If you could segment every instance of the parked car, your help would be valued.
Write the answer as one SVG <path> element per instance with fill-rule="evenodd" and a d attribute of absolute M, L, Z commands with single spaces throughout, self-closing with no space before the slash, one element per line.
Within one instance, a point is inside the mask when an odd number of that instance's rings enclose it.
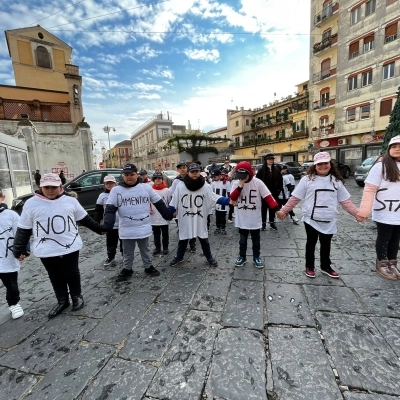
<path fill-rule="evenodd" d="M 210 172 L 210 168 L 212 165 L 213 164 L 210 164 L 208 165 L 204 168 L 205 173 L 206 172 Z M 220 170 L 221 168 L 222 167 L 224 163 L 216 163 L 217 166 Z M 235 168 L 237 164 L 238 163 L 230 163 L 230 166 L 233 168 Z"/>
<path fill-rule="evenodd" d="M 355 172 L 354 174 L 354 178 L 358 186 L 362 187 L 364 186 L 364 182 L 369 172 L 369 171 L 375 162 L 378 157 L 379 156 L 371 156 L 364 160 L 361 165 L 357 167 Z"/>
<path fill-rule="evenodd" d="M 171 170 L 166 170 L 162 172 L 166 175 L 166 176 L 172 180 L 174 180 L 178 174 L 177 171 Z"/>
<path fill-rule="evenodd" d="M 98 197 L 103 189 L 103 180 L 106 175 L 114 175 L 118 183 L 121 179 L 121 169 L 109 168 L 105 169 L 93 170 L 85 172 L 63 185 L 64 190 L 67 192 L 75 191 L 78 195 L 78 201 L 86 211 L 90 214 L 94 212 L 96 201 Z M 21 214 L 25 202 L 35 194 L 33 193 L 21 196 L 14 199 L 12 203 L 12 210 L 16 211 L 19 214 Z"/>
<path fill-rule="evenodd" d="M 349 165 L 341 163 L 334 159 L 330 160 L 335 164 L 343 178 L 347 179 L 350 176 L 351 170 Z M 304 162 L 301 166 L 302 170 L 302 175 L 305 175 L 308 168 L 313 165 L 313 161 L 306 161 L 308 162 Z"/>
<path fill-rule="evenodd" d="M 257 164 L 252 166 L 254 173 L 254 174 L 258 174 L 257 173 L 261 168 L 263 165 L 264 164 Z"/>
<path fill-rule="evenodd" d="M 293 175 L 294 178 L 296 179 L 300 179 L 303 171 L 301 167 L 301 164 L 295 161 L 290 161 L 286 162 L 281 162 L 277 163 L 277 167 L 285 165 L 288 167 L 288 172 Z"/>
<path fill-rule="evenodd" d="M 151 179 L 155 171 L 156 170 L 149 170 L 148 168 L 147 172 L 148 178 Z"/>

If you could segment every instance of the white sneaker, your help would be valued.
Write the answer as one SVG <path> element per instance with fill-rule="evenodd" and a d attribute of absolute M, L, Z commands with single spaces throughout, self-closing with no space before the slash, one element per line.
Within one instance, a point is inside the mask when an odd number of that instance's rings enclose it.
<path fill-rule="evenodd" d="M 297 224 L 299 221 L 299 219 L 295 217 L 290 218 L 292 219 L 293 223 Z"/>
<path fill-rule="evenodd" d="M 12 318 L 15 319 L 19 318 L 24 315 L 24 312 L 22 308 L 19 304 L 15 304 L 17 305 L 10 306 L 9 309 L 12 315 Z"/>

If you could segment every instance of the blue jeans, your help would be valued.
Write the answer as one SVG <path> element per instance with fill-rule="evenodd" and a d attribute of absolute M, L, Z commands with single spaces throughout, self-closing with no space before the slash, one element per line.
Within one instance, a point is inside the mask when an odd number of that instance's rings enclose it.
<path fill-rule="evenodd" d="M 239 252 L 240 257 L 246 258 L 247 246 L 247 241 L 249 233 L 250 233 L 252 241 L 253 258 L 259 258 L 260 256 L 260 229 L 256 229 L 252 230 L 244 229 L 239 228 L 240 238 L 239 242 L 240 254 Z"/>

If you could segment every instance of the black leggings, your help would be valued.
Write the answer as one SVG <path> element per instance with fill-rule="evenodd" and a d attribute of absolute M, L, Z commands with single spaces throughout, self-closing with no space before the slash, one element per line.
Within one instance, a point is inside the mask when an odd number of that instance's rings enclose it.
<path fill-rule="evenodd" d="M 393 260 L 397 259 L 398 252 L 400 240 L 400 225 L 392 225 L 376 222 L 377 228 L 376 251 L 377 259 L 380 261 L 386 259 Z"/>
<path fill-rule="evenodd" d="M 306 231 L 307 237 L 305 257 L 306 259 L 306 268 L 314 270 L 315 266 L 315 247 L 319 238 L 320 244 L 320 269 L 329 269 L 331 264 L 330 255 L 331 245 L 331 241 L 334 234 L 324 234 L 318 231 L 310 225 L 306 223 L 304 223 Z"/>
<path fill-rule="evenodd" d="M 79 267 L 79 251 L 75 251 L 75 252 L 60 256 L 41 258 L 41 261 L 47 271 L 56 296 L 59 301 L 64 301 L 68 300 L 68 288 L 72 298 L 81 295 L 81 283 Z"/>
<path fill-rule="evenodd" d="M 6 299 L 9 306 L 12 306 L 17 305 L 20 299 L 20 294 L 18 284 L 18 273 L 16 270 L 15 272 L 1 273 L 0 274 L 0 279 L 3 283 L 6 288 Z"/>

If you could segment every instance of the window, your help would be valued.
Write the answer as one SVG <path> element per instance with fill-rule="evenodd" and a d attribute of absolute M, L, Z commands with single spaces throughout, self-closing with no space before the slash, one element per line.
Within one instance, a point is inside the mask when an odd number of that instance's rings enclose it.
<path fill-rule="evenodd" d="M 6 148 L 1 146 L 0 147 L 0 184 L 2 189 L 7 189 L 12 187 L 11 182 L 11 174 L 9 168 L 9 164 L 8 164 Z"/>
<path fill-rule="evenodd" d="M 351 91 L 357 88 L 357 76 L 353 76 L 348 79 L 348 91 Z"/>
<path fill-rule="evenodd" d="M 238 127 L 239 125 L 239 121 L 235 121 L 235 127 Z"/>
<path fill-rule="evenodd" d="M 323 32 L 322 37 L 322 42 L 325 38 L 326 39 L 330 37 L 331 37 L 331 29 L 326 30 L 328 31 Z"/>
<path fill-rule="evenodd" d="M 326 116 L 324 116 L 320 118 L 320 128 L 324 128 L 328 126 L 329 124 L 329 118 Z"/>
<path fill-rule="evenodd" d="M 370 15 L 376 11 L 376 0 L 369 0 L 366 2 L 365 15 L 366 17 Z"/>
<path fill-rule="evenodd" d="M 325 60 L 321 63 L 321 79 L 322 79 L 326 78 L 330 76 L 331 60 L 329 59 Z"/>
<path fill-rule="evenodd" d="M 52 68 L 50 55 L 47 49 L 43 46 L 38 46 L 35 51 L 36 55 L 36 62 L 37 66 L 44 68 Z"/>
<path fill-rule="evenodd" d="M 356 117 L 356 109 L 354 108 L 352 109 L 347 110 L 347 121 L 350 122 L 355 121 Z"/>
<path fill-rule="evenodd" d="M 359 22 L 361 18 L 361 6 L 351 11 L 351 25 L 353 25 Z"/>
<path fill-rule="evenodd" d="M 329 92 L 325 92 L 327 93 L 321 93 L 320 97 L 321 103 L 321 107 L 325 107 L 329 106 Z"/>
<path fill-rule="evenodd" d="M 349 47 L 349 59 L 351 59 L 357 57 L 359 54 L 359 41 L 358 41 L 351 43 Z"/>
<path fill-rule="evenodd" d="M 364 38 L 364 53 L 365 53 L 374 49 L 374 34 L 373 34 Z"/>
<path fill-rule="evenodd" d="M 385 40 L 384 42 L 385 44 L 393 41 L 397 39 L 398 26 L 398 22 L 393 23 L 385 27 Z"/>
<path fill-rule="evenodd" d="M 361 119 L 369 119 L 370 117 L 370 105 L 368 104 L 369 105 L 362 106 L 361 109 Z"/>
<path fill-rule="evenodd" d="M 395 62 L 393 62 L 388 64 L 387 64 L 383 66 L 383 78 L 384 80 L 389 79 L 394 77 L 394 72 Z"/>
<path fill-rule="evenodd" d="M 392 99 L 387 99 L 389 100 L 383 100 L 381 101 L 380 112 L 380 116 L 387 116 L 391 114 L 392 108 Z"/>
<path fill-rule="evenodd" d="M 246 119 L 245 122 L 246 126 L 249 126 L 249 119 Z"/>
<path fill-rule="evenodd" d="M 372 70 L 367 72 L 362 73 L 362 87 L 367 86 L 372 84 Z"/>

